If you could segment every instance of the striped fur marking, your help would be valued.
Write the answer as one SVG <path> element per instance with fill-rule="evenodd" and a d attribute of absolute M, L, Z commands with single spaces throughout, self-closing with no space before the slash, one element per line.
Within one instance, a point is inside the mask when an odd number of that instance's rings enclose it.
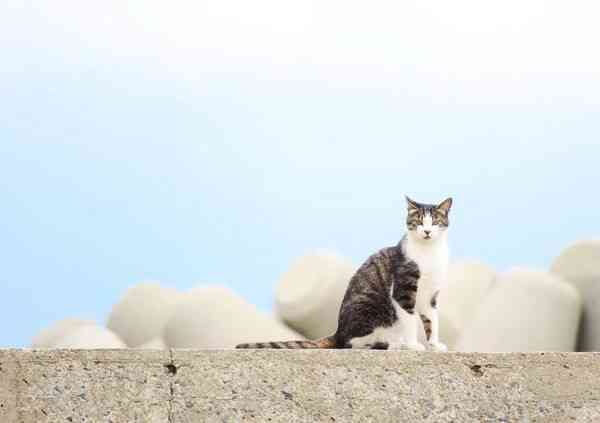
<path fill-rule="evenodd" d="M 327 337 L 314 341 L 311 340 L 301 341 L 266 342 L 250 343 L 243 343 L 236 346 L 236 349 L 319 349 L 317 348 L 326 349 L 336 348 L 335 340 L 331 337 Z"/>
<path fill-rule="evenodd" d="M 370 349 L 379 350 L 385 350 L 389 349 L 389 343 L 385 342 L 376 342 L 370 346 Z"/>
<path fill-rule="evenodd" d="M 420 316 L 423 323 L 424 328 L 427 340 L 429 340 L 431 336 L 432 330 L 432 324 L 431 320 L 427 317 L 425 315 L 421 314 Z"/>
<path fill-rule="evenodd" d="M 438 306 L 437 299 L 438 295 L 440 291 L 438 289 L 433 295 L 430 301 L 430 304 L 432 308 L 437 309 L 437 304 Z"/>

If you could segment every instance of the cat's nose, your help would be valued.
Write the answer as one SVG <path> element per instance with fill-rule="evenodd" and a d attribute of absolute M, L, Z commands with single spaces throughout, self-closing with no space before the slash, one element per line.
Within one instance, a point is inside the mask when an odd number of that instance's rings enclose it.
<path fill-rule="evenodd" d="M 431 231 L 429 230 L 424 230 L 424 232 L 428 237 L 431 233 Z"/>

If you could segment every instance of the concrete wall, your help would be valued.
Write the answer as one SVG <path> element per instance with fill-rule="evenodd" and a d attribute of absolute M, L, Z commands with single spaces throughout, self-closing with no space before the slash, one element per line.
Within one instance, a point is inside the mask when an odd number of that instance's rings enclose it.
<path fill-rule="evenodd" d="M 258 422 L 349 422 L 353 421 L 508 422 L 599 422 L 600 417 L 600 353 L 535 353 L 485 354 L 331 350 L 313 351 L 248 350 L 242 351 L 203 350 L 197 351 L 88 350 L 84 351 L 54 350 L 0 350 L 0 422 L 40 423 L 45 422 L 123 422 L 172 423 L 253 421 Z"/>

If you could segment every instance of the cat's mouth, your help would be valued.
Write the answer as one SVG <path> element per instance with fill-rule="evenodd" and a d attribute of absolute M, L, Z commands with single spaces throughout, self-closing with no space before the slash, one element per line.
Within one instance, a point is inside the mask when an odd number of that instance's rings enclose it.
<path fill-rule="evenodd" d="M 432 238 L 431 235 L 427 234 L 429 235 L 425 235 L 424 238 L 426 240 L 428 240 Z"/>

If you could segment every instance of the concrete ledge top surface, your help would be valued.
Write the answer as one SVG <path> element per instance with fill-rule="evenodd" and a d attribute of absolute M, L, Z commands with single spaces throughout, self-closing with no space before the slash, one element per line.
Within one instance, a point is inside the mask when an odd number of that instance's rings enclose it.
<path fill-rule="evenodd" d="M 531 422 L 600 421 L 600 353 L 428 353 L 393 351 L 338 350 L 27 350 L 0 349 L 0 422 L 166 422 L 235 422 L 239 421 L 274 422 L 352 421 L 511 422 L 518 421 Z"/>

